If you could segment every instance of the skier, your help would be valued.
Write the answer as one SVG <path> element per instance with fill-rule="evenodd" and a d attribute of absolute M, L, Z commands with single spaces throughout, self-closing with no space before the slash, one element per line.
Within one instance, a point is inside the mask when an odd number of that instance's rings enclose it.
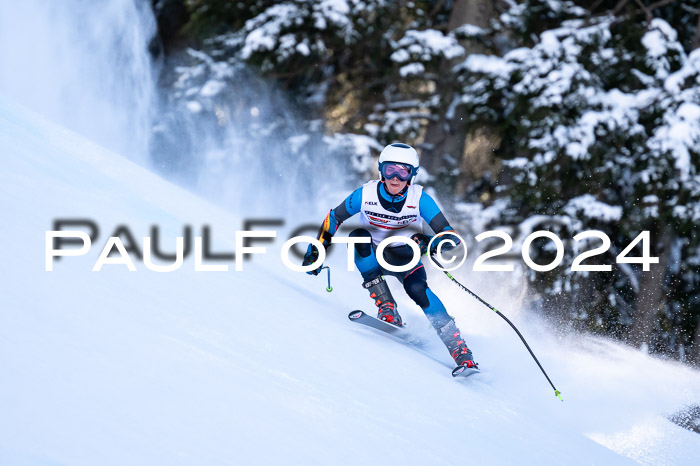
<path fill-rule="evenodd" d="M 407 144 L 393 143 L 383 149 L 379 157 L 380 180 L 372 180 L 356 190 L 334 209 L 329 211 L 318 234 L 318 239 L 327 250 L 340 224 L 356 214 L 360 214 L 362 227 L 351 232 L 350 237 L 371 237 L 371 243 L 359 243 L 355 245 L 355 263 L 364 280 L 363 287 L 368 290 L 378 309 L 378 318 L 395 325 L 402 326 L 402 319 L 383 275 L 393 275 L 402 283 L 406 292 L 422 309 L 457 364 L 478 368 L 454 321 L 447 312 L 444 305 L 428 286 L 424 266 L 420 261 L 410 270 L 403 272 L 392 272 L 380 266 L 376 256 L 376 247 L 384 239 L 391 236 L 402 236 L 409 237 L 417 242 L 422 254 L 426 252 L 431 237 L 418 232 L 423 218 L 434 232 L 454 232 L 432 198 L 420 186 L 412 183 L 419 169 L 419 158 L 415 149 Z M 413 250 L 405 243 L 396 242 L 386 247 L 383 254 L 386 262 L 394 267 L 408 264 L 413 257 Z M 313 264 L 318 258 L 318 249 L 310 243 L 301 265 Z M 460 243 L 456 236 L 445 234 L 435 239 L 431 247 L 431 254 L 437 249 L 438 245 L 450 237 L 455 244 Z M 442 250 L 447 251 L 455 247 L 449 241 L 442 244 Z M 317 275 L 322 271 L 320 267 L 307 273 Z"/>

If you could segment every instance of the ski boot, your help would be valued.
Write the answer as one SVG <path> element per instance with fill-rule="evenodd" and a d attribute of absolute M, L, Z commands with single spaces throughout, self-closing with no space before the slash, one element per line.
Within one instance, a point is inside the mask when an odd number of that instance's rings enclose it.
<path fill-rule="evenodd" d="M 458 366 L 464 365 L 470 368 L 478 368 L 478 364 L 474 362 L 472 353 L 467 346 L 461 337 L 460 331 L 456 326 L 453 318 L 448 323 L 438 330 L 438 335 L 445 345 Z"/>
<path fill-rule="evenodd" d="M 381 276 L 367 282 L 363 283 L 363 287 L 369 291 L 370 297 L 374 299 L 375 304 L 378 308 L 378 314 L 377 318 L 400 327 L 403 325 L 401 317 L 396 309 L 397 307 L 386 282 L 384 278 Z"/>

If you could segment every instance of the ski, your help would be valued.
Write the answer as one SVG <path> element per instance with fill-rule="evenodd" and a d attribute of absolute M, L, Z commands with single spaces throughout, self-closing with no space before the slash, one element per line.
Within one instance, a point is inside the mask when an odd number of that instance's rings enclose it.
<path fill-rule="evenodd" d="M 375 329 L 398 339 L 403 342 L 420 349 L 422 346 L 422 341 L 414 336 L 404 327 L 399 327 L 371 316 L 360 310 L 356 310 L 349 313 L 348 317 L 352 322 L 356 322 Z M 468 377 L 481 371 L 476 368 L 468 368 L 465 366 L 458 366 L 452 370 L 452 377 Z"/>
<path fill-rule="evenodd" d="M 477 368 L 468 368 L 465 366 L 458 366 L 452 370 L 452 376 L 455 377 L 468 377 L 475 374 L 480 372 L 481 371 Z"/>
<path fill-rule="evenodd" d="M 354 310 L 347 316 L 351 321 L 363 324 L 391 335 L 405 339 L 409 335 L 406 329 L 381 320 L 366 314 L 360 310 Z"/>

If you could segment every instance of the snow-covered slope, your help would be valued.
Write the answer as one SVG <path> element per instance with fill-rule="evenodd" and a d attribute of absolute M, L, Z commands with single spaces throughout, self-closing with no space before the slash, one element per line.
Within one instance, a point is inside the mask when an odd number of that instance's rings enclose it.
<path fill-rule="evenodd" d="M 499 318 L 453 288 L 439 273 L 430 273 L 431 282 L 459 321 L 485 372 L 464 381 L 451 378 L 449 355 L 434 343 L 428 355 L 349 323 L 347 311 L 372 304 L 359 286 L 359 274 L 344 272 L 344 253 L 332 257 L 335 292 L 326 294 L 323 280 L 287 270 L 278 257 L 283 235 L 236 273 L 233 261 L 228 272 L 195 272 L 191 256 L 179 271 L 157 274 L 136 260 L 136 273 L 121 265 L 106 265 L 99 273 L 91 270 L 109 234 L 123 224 L 140 240 L 153 224 L 161 228 L 161 250 L 174 251 L 174 239 L 189 224 L 200 237 L 202 224 L 212 226 L 215 252 L 234 251 L 234 236 L 244 218 L 264 216 L 264 212 L 224 212 L 122 158 L 6 100 L 0 98 L 0 205 L 2 209 L 0 260 L 0 465 L 180 464 L 629 464 L 699 464 L 700 436 L 670 423 L 666 417 L 688 404 L 700 402 L 700 374 L 678 364 L 663 362 L 610 342 L 588 338 L 556 337 L 526 314 L 509 308 L 513 301 L 495 288 L 493 277 L 460 277 L 516 321 L 566 400 L 560 403 L 515 335 Z M 45 233 L 57 218 L 89 218 L 101 227 L 89 255 L 58 260 L 52 272 L 45 272 Z M 397 292 L 406 321 L 427 336 L 427 321 L 402 293 Z"/>

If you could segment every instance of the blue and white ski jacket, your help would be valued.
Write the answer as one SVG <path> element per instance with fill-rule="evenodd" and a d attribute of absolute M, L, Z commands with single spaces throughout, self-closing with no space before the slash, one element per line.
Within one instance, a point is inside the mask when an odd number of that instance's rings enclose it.
<path fill-rule="evenodd" d="M 344 221 L 357 214 L 361 215 L 361 224 L 372 234 L 372 241 L 376 245 L 386 238 L 392 236 L 408 236 L 422 232 L 422 220 L 426 222 L 435 233 L 453 230 L 431 196 L 424 192 L 422 186 L 410 184 L 398 195 L 392 195 L 387 191 L 384 183 L 378 180 L 372 180 L 356 190 L 339 205 L 329 211 L 319 233 L 319 239 L 326 247 L 330 240 Z M 402 244 L 398 242 L 389 246 Z"/>

